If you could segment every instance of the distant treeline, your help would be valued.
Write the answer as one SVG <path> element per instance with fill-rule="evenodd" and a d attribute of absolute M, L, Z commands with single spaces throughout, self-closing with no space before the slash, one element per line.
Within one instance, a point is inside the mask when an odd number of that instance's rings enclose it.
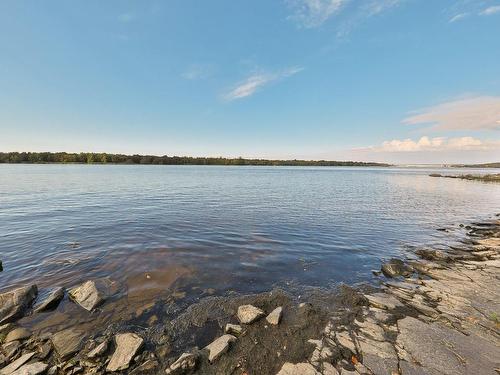
<path fill-rule="evenodd" d="M 256 159 L 233 158 L 211 157 L 164 156 L 144 155 L 131 155 L 100 153 L 30 152 L 14 152 L 4 153 L 0 152 L 0 163 L 71 163 L 94 164 L 124 164 L 167 165 L 239 165 L 272 166 L 389 166 L 389 164 L 366 162 L 340 161 L 333 161 L 321 160 L 317 161 L 299 160 L 278 160 Z"/>

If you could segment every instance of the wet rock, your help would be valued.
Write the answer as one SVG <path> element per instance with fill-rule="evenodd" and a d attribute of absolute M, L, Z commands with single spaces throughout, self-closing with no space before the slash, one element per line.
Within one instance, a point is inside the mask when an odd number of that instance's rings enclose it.
<path fill-rule="evenodd" d="M 85 336 L 83 332 L 73 328 L 62 330 L 53 335 L 51 339 L 53 345 L 56 351 L 60 358 L 64 360 L 66 359 L 76 352 L 79 351 L 83 340 Z"/>
<path fill-rule="evenodd" d="M 391 278 L 399 276 L 406 276 L 404 277 L 410 276 L 413 272 L 413 268 L 407 265 L 399 259 L 391 259 L 389 262 L 382 265 L 381 270 L 384 275 Z"/>
<path fill-rule="evenodd" d="M 5 293 L 0 294 L 0 324 L 14 321 L 23 316 L 24 312 L 29 308 L 36 297 L 38 292 L 37 287 L 35 284 L 27 286 L 21 287 Z"/>
<path fill-rule="evenodd" d="M 244 324 L 250 324 L 257 320 L 263 316 L 265 315 L 264 311 L 252 305 L 243 305 L 238 307 L 237 316 L 240 322 Z"/>
<path fill-rule="evenodd" d="M 40 303 L 35 306 L 35 312 L 41 312 L 54 309 L 58 306 L 61 300 L 63 299 L 65 291 L 63 287 L 57 287 L 45 298 Z"/>
<path fill-rule="evenodd" d="M 6 337 L 4 342 L 7 343 L 14 341 L 20 341 L 26 339 L 30 337 L 32 333 L 28 329 L 20 327 L 14 329 L 8 333 Z"/>
<path fill-rule="evenodd" d="M 281 319 L 282 313 L 282 308 L 281 306 L 276 308 L 266 317 L 266 319 L 270 324 L 274 325 L 278 325 Z"/>
<path fill-rule="evenodd" d="M 211 364 L 216 360 L 229 349 L 230 343 L 236 341 L 236 337 L 229 334 L 225 334 L 215 340 L 204 348 L 210 352 L 208 358 Z"/>
<path fill-rule="evenodd" d="M 415 252 L 419 257 L 426 260 L 437 261 L 445 261 L 449 259 L 449 256 L 442 251 L 433 249 L 420 249 Z"/>
<path fill-rule="evenodd" d="M 321 375 L 311 364 L 307 363 L 300 363 L 294 364 L 287 362 L 282 366 L 282 367 L 280 371 L 276 374 L 279 375 Z"/>
<path fill-rule="evenodd" d="M 178 374 L 182 374 L 182 373 L 195 368 L 198 358 L 198 353 L 183 353 L 166 371 L 167 374 L 171 374 L 173 375 Z"/>
<path fill-rule="evenodd" d="M 130 363 L 132 359 L 137 353 L 142 346 L 144 341 L 141 337 L 136 334 L 132 333 L 125 333 L 123 334 L 119 334 L 115 336 L 116 349 L 106 369 L 107 371 L 111 372 L 123 370 L 128 368 Z"/>
<path fill-rule="evenodd" d="M 7 366 L 0 370 L 0 375 L 8 375 L 12 373 L 18 369 L 31 359 L 35 354 L 35 352 L 31 352 L 26 354 L 25 354 L 20 357 L 11 363 Z"/>
<path fill-rule="evenodd" d="M 225 327 L 225 333 L 232 334 L 240 335 L 243 331 L 243 328 L 239 325 L 233 324 L 229 324 L 228 322 Z"/>
<path fill-rule="evenodd" d="M 48 365 L 42 362 L 35 362 L 23 366 L 17 370 L 11 373 L 11 375 L 38 375 L 43 373 L 47 370 L 48 366 Z"/>
<path fill-rule="evenodd" d="M 87 355 L 88 358 L 92 359 L 100 357 L 106 353 L 108 349 L 109 344 L 108 340 L 106 340 L 101 343 L 97 345 L 94 349 L 90 351 Z"/>
<path fill-rule="evenodd" d="M 96 281 L 89 280 L 81 285 L 69 291 L 69 294 L 72 299 L 86 310 L 91 311 L 97 307 L 105 301 L 106 296 L 105 292 L 101 289 Z"/>

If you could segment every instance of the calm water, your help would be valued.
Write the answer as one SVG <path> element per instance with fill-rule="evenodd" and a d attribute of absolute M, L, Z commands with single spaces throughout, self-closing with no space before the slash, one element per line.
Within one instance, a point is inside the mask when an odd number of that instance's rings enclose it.
<path fill-rule="evenodd" d="M 0 277 L 0 290 L 29 281 L 36 282 L 42 288 L 54 285 L 72 286 L 89 278 L 108 276 L 126 284 L 129 291 L 182 289 L 187 294 L 263 291 L 272 287 L 323 286 L 372 280 L 371 269 L 379 268 L 381 259 L 404 255 L 409 246 L 453 241 L 462 235 L 457 224 L 491 217 L 500 211 L 500 185 L 477 182 L 427 177 L 431 171 L 422 169 L 395 169 L 251 167 L 32 165 L 31 165 L 0 165 L 0 257 L 5 265 Z M 451 233 L 436 230 L 448 227 Z"/>

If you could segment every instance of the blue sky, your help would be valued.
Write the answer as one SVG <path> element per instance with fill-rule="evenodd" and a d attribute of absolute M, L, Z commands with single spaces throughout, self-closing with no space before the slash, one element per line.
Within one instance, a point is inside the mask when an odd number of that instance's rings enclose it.
<path fill-rule="evenodd" d="M 76 151 L 283 158 L 373 160 L 406 163 L 500 161 L 500 0 L 413 0 L 139 1 L 23 1 L 7 0 L 0 2 L 0 151 Z"/>

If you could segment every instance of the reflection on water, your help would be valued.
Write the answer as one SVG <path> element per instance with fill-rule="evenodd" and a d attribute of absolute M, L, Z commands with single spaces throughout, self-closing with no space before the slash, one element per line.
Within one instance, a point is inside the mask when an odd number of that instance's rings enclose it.
<path fill-rule="evenodd" d="M 5 270 L 0 275 L 0 290 L 27 282 L 36 282 L 42 289 L 58 285 L 70 287 L 91 278 L 108 278 L 117 284 L 116 295 L 104 306 L 99 318 L 105 325 L 118 311 L 122 316 L 146 312 L 159 299 L 173 297 L 193 301 L 210 293 L 241 292 L 258 292 L 276 286 L 328 286 L 343 282 L 371 281 L 371 269 L 378 267 L 380 259 L 404 254 L 408 245 L 449 242 L 461 236 L 461 230 L 456 224 L 486 217 L 500 212 L 500 185 L 454 179 L 429 178 L 428 173 L 457 173 L 444 170 L 400 169 L 248 167 L 35 165 L 0 165 L 0 256 Z M 78 306 L 66 302 L 46 321 L 34 316 L 46 327 L 56 327 L 74 314 Z M 448 227 L 448 232 L 435 230 Z"/>

